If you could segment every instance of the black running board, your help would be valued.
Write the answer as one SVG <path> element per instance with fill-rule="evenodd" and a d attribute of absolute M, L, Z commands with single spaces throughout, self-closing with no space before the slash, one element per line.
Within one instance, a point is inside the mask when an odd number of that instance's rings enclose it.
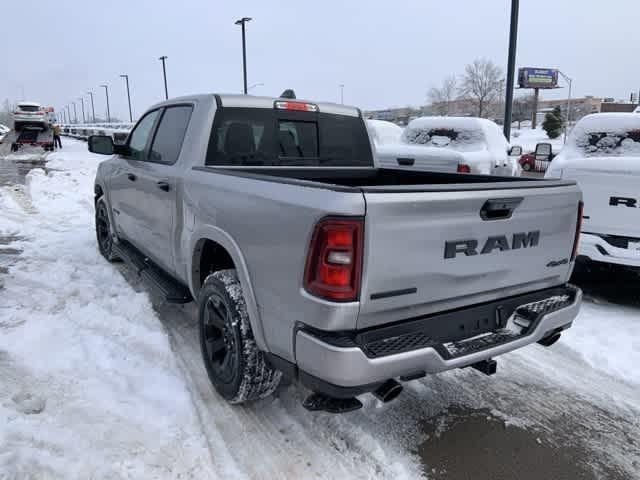
<path fill-rule="evenodd" d="M 159 267 L 152 261 L 129 243 L 121 241 L 113 246 L 113 252 L 133 269 L 153 290 L 158 295 L 167 303 L 181 304 L 190 303 L 193 299 L 188 288 L 177 281 Z"/>

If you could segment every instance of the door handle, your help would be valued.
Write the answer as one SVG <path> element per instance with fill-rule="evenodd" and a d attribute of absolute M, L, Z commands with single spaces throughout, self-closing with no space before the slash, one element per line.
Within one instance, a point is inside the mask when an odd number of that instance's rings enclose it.
<path fill-rule="evenodd" d="M 157 184 L 158 188 L 166 192 L 168 192 L 170 189 L 170 184 L 164 181 L 158 181 Z"/>
<path fill-rule="evenodd" d="M 132 173 L 129 173 L 128 172 L 127 177 L 130 181 L 136 181 L 137 179 L 136 175 Z"/>
<path fill-rule="evenodd" d="M 413 166 L 415 162 L 415 159 L 411 158 L 396 158 L 398 165 L 405 166 Z"/>

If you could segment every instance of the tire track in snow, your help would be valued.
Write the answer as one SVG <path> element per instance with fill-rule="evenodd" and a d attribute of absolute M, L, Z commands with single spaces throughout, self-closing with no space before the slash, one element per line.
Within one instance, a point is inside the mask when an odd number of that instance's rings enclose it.
<path fill-rule="evenodd" d="M 246 406 L 233 406 L 228 404 L 215 392 L 208 379 L 202 361 L 197 338 L 194 308 L 159 305 L 157 309 L 162 322 L 168 330 L 188 383 L 214 458 L 214 463 L 226 465 L 228 478 L 328 478 L 416 478 L 420 476 L 420 468 L 412 454 L 403 450 L 395 439 L 383 433 L 394 428 L 386 423 L 379 432 L 375 422 L 370 422 L 362 412 L 336 416 L 329 414 L 308 412 L 301 407 L 303 391 L 295 386 L 281 386 L 274 396 Z M 227 457 L 232 457 L 234 464 L 233 470 L 228 467 Z M 215 457 L 221 453 L 225 461 L 221 462 Z"/>

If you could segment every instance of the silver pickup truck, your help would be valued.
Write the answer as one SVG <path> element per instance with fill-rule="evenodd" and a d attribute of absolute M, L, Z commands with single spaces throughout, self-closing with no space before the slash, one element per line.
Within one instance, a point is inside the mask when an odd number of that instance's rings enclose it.
<path fill-rule="evenodd" d="M 110 136 L 90 136 L 89 151 L 113 156 L 100 164 L 95 182 L 96 230 L 100 253 L 109 260 L 124 259 L 168 302 L 197 302 L 202 354 L 210 380 L 223 397 L 234 404 L 272 394 L 284 374 L 312 390 L 304 405 L 309 409 L 342 412 L 361 407 L 356 396 L 369 391 L 385 402 L 400 394 L 402 382 L 445 370 L 471 366 L 489 375 L 496 371 L 496 356 L 535 342 L 552 345 L 578 314 L 582 292 L 567 283 L 574 263 L 580 220 L 581 193 L 574 182 L 374 168 L 371 140 L 360 111 L 351 107 L 292 99 L 210 94 L 179 98 L 157 104 L 142 116 L 123 145 L 114 145 Z"/>

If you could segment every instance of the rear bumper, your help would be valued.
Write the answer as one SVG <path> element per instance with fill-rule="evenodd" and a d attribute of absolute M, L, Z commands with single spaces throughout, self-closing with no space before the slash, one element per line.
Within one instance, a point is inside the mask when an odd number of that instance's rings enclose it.
<path fill-rule="evenodd" d="M 393 326 L 345 335 L 328 335 L 304 329 L 298 330 L 296 337 L 296 364 L 301 372 L 333 387 L 354 390 L 368 390 L 365 386 L 375 385 L 390 378 L 440 372 L 469 365 L 522 347 L 535 342 L 569 326 L 578 313 L 582 297 L 580 289 L 567 285 L 455 311 L 419 319 L 415 319 Z M 440 330 L 444 322 L 445 330 L 452 325 L 474 325 L 486 319 L 487 312 L 508 312 L 499 329 L 481 331 L 468 339 L 451 339 L 451 331 L 443 334 L 429 331 L 437 323 Z M 558 298 L 562 298 L 562 303 L 554 303 L 551 311 L 546 307 Z M 528 315 L 535 310 L 535 318 Z"/>
<path fill-rule="evenodd" d="M 586 233 L 581 233 L 579 243 L 579 255 L 587 257 L 592 260 L 602 262 L 628 266 L 633 267 L 640 267 L 640 250 L 632 250 L 625 248 L 616 247 L 597 235 Z"/>

